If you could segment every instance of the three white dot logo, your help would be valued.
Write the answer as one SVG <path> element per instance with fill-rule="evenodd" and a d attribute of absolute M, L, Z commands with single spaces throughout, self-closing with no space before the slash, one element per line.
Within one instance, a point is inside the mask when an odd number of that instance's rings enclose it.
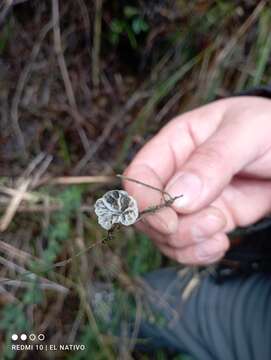
<path fill-rule="evenodd" d="M 30 341 L 35 341 L 36 339 L 36 337 L 39 341 L 43 341 L 45 340 L 45 336 L 44 334 L 40 334 L 36 336 L 35 334 L 30 334 L 28 338 L 29 338 Z M 20 338 L 19 337 L 17 334 L 12 334 L 11 338 L 13 342 L 14 341 L 16 341 Z M 26 341 L 27 339 L 27 335 L 23 333 L 23 334 L 20 335 L 21 342 L 22 341 Z"/>

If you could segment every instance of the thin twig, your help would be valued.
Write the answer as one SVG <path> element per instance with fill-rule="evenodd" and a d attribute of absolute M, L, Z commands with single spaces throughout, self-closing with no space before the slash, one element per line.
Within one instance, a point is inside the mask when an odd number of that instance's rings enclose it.
<path fill-rule="evenodd" d="M 183 195 L 179 195 L 179 196 L 174 197 L 170 199 L 166 200 L 165 201 L 164 203 L 157 205 L 151 206 L 148 208 L 140 212 L 139 216 L 138 221 L 142 219 L 142 216 L 150 213 L 154 213 L 166 207 L 167 207 L 171 206 L 174 202 L 176 200 L 182 197 L 183 197 Z"/>
<path fill-rule="evenodd" d="M 169 199 L 171 199 L 171 195 L 167 192 L 151 185 L 145 183 L 136 179 L 132 178 L 119 174 L 116 175 L 116 176 L 124 180 L 130 181 L 136 183 L 140 185 L 142 185 L 163 194 L 164 195 L 168 196 Z"/>
<path fill-rule="evenodd" d="M 0 193 L 2 193 L 4 194 L 12 197 L 17 195 L 18 191 L 18 189 L 13 189 L 8 187 L 2 186 L 0 184 Z M 34 202 L 39 200 L 39 197 L 30 193 L 26 192 L 23 195 L 23 200 L 33 201 Z"/>
<path fill-rule="evenodd" d="M 19 260 L 24 262 L 24 263 L 30 260 L 35 260 L 36 258 L 30 254 L 4 241 L 0 240 L 0 252 L 5 253 L 5 257 L 6 256 L 19 259 Z"/>
<path fill-rule="evenodd" d="M 29 163 L 27 167 L 20 176 L 18 180 L 17 179 L 16 184 L 20 184 L 26 178 L 30 177 L 31 175 L 38 166 L 43 162 L 46 157 L 46 154 L 43 152 L 41 152 Z"/>
<path fill-rule="evenodd" d="M 63 210 L 63 205 L 59 204 L 51 204 L 50 206 L 46 205 L 21 205 L 23 204 L 19 205 L 16 211 L 19 213 L 42 213 L 46 213 L 55 212 Z M 2 212 L 2 208 L 5 211 L 6 205 L 5 203 L 4 209 L 2 207 L 2 204 L 0 204 L 0 209 Z"/>
<path fill-rule="evenodd" d="M 45 283 L 50 284 L 56 287 L 66 293 L 68 292 L 68 289 L 62 285 L 54 282 L 43 277 L 37 275 L 33 272 L 27 270 L 23 267 L 12 262 L 0 256 L 0 264 L 20 274 L 20 279 L 22 282 L 22 278 L 27 275 L 33 280 L 39 279 L 41 281 Z M 7 283 L 11 281 L 10 279 L 1 279 L 0 282 L 2 285 Z"/>
<path fill-rule="evenodd" d="M 40 280 L 39 283 L 40 288 L 44 290 L 51 290 L 51 289 L 62 293 L 67 294 L 69 290 L 61 285 L 53 282 L 47 282 L 49 280 L 45 279 L 44 280 Z M 0 284 L 2 284 L 15 287 L 18 288 L 29 288 L 29 281 L 15 280 L 7 278 L 0 278 Z M 47 281 L 43 281 L 46 280 L 48 280 Z"/>
<path fill-rule="evenodd" d="M 85 29 L 86 47 L 91 60 L 92 56 L 92 53 L 91 48 L 92 50 L 91 41 L 90 35 L 91 33 L 91 24 L 89 15 L 88 11 L 89 12 L 88 6 L 86 4 L 84 0 L 77 0 L 78 3 L 81 11 L 82 16 Z"/>
<path fill-rule="evenodd" d="M 167 207 L 171 206 L 174 202 L 176 200 L 184 196 L 182 194 L 177 196 L 173 197 L 167 192 L 158 188 L 135 179 L 122 175 L 119 174 L 116 176 L 125 180 L 133 182 L 149 188 L 151 189 L 159 192 L 165 196 L 165 194 L 168 198 L 169 199 L 164 199 L 164 203 L 148 207 L 148 208 L 140 212 L 139 217 L 136 221 L 140 221 L 142 219 L 143 215 L 150 213 L 154 213 L 166 207 Z"/>
<path fill-rule="evenodd" d="M 45 196 L 38 196 L 34 197 L 34 195 L 27 193 L 27 189 L 31 187 L 32 183 L 38 181 L 39 177 L 44 173 L 49 165 L 52 158 L 51 156 L 47 156 L 43 153 L 40 153 L 28 166 L 21 176 L 17 179 L 16 183 L 17 189 L 11 189 L 3 187 L 0 187 L 0 191 L 7 193 L 12 196 L 12 198 L 9 203 L 5 211 L 4 215 L 0 221 L 0 232 L 6 230 L 13 218 L 15 214 L 18 210 L 22 201 L 25 200 L 34 201 L 47 199 Z M 33 174 L 35 170 L 36 170 L 36 174 Z"/>
<path fill-rule="evenodd" d="M 104 239 L 92 244 L 84 249 L 80 251 L 71 257 L 63 261 L 58 262 L 54 264 L 49 268 L 45 271 L 51 270 L 56 268 L 65 266 L 70 263 L 77 258 L 83 255 L 84 255 L 90 250 L 99 245 L 105 244 L 104 243 Z"/>
<path fill-rule="evenodd" d="M 83 122 L 83 119 L 80 113 L 79 113 L 72 85 L 67 67 L 65 60 L 62 46 L 61 37 L 59 18 L 59 0 L 52 0 L 52 15 L 53 21 L 54 41 L 54 45 L 58 63 L 61 73 L 65 88 L 69 104 L 73 111 L 71 113 L 75 120 L 75 125 L 81 140 L 83 146 L 86 152 L 90 146 L 86 135 L 83 129 L 80 124 Z"/>
<path fill-rule="evenodd" d="M 50 184 L 67 185 L 89 183 L 112 183 L 116 181 L 115 177 L 111 176 L 106 176 L 100 175 L 102 176 L 82 176 L 60 177 L 54 178 L 49 181 Z"/>
<path fill-rule="evenodd" d="M 70 104 L 73 109 L 77 109 L 77 106 L 74 93 L 69 75 L 66 64 L 62 48 L 61 37 L 59 19 L 59 1 L 57 0 L 52 0 L 52 15 L 53 21 L 54 43 L 55 51 L 56 53 L 58 62 L 63 80 L 68 99 L 68 100 Z"/>
<path fill-rule="evenodd" d="M 101 37 L 102 7 L 103 0 L 96 0 L 95 3 L 95 10 L 94 31 L 93 43 L 92 60 L 92 76 L 93 86 L 98 87 L 100 79 L 100 60 Z"/>
<path fill-rule="evenodd" d="M 38 183 L 40 179 L 47 170 L 49 166 L 53 159 L 53 156 L 49 155 L 47 155 L 44 159 L 42 163 L 40 164 L 39 168 L 36 172 L 31 182 L 31 188 L 35 187 L 37 183 Z"/>

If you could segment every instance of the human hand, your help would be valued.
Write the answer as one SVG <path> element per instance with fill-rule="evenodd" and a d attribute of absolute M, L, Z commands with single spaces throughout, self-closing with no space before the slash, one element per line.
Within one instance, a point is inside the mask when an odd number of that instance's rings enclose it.
<path fill-rule="evenodd" d="M 255 222 L 271 211 L 271 101 L 263 98 L 243 96 L 220 100 L 186 113 L 172 120 L 141 149 L 125 172 L 125 175 L 167 191 L 171 196 L 184 195 L 175 201 L 172 206 L 146 216 L 137 226 L 151 237 L 162 252 L 171 258 L 185 264 L 206 264 L 214 262 L 221 258 L 230 246 L 226 233 L 238 226 L 246 226 Z M 161 202 L 161 194 L 146 187 L 124 180 L 125 189 L 138 201 L 140 211 Z"/>

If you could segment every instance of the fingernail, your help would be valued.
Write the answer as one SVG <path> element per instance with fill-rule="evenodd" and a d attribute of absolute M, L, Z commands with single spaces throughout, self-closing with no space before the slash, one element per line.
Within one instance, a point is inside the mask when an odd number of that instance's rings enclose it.
<path fill-rule="evenodd" d="M 213 235 L 224 227 L 226 223 L 225 218 L 221 217 L 223 216 L 218 216 L 214 214 L 209 214 L 200 219 L 200 224 L 198 224 L 194 225 L 191 229 L 191 233 L 195 242 L 202 242 L 213 236 Z"/>
<path fill-rule="evenodd" d="M 166 190 L 167 190 L 172 197 L 183 195 L 174 201 L 173 206 L 178 209 L 184 208 L 189 206 L 198 199 L 202 189 L 202 182 L 200 178 L 194 174 L 190 173 L 185 173 L 174 179 L 170 182 Z"/>

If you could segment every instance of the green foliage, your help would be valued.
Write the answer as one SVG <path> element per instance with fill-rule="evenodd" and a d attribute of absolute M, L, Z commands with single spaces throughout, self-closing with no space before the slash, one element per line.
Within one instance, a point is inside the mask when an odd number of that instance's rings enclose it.
<path fill-rule="evenodd" d="M 44 299 L 44 295 L 40 288 L 37 277 L 33 278 L 32 272 L 36 273 L 46 275 L 47 272 L 60 252 L 64 243 L 68 240 L 71 234 L 72 228 L 71 220 L 74 213 L 77 210 L 81 203 L 81 187 L 71 187 L 59 194 L 59 199 L 63 205 L 63 209 L 54 215 L 51 224 L 47 230 L 48 245 L 43 254 L 42 259 L 31 263 L 31 272 L 27 272 L 24 280 L 28 282 L 26 290 L 22 293 L 21 302 L 19 303 L 10 304 L 4 307 L 1 312 L 0 327 L 6 334 L 6 340 L 4 348 L 5 359 L 11 359 L 17 354 L 13 351 L 11 351 L 10 342 L 11 334 L 29 330 L 30 326 L 25 315 L 27 305 L 42 304 Z"/>
<path fill-rule="evenodd" d="M 121 37 L 125 36 L 127 37 L 132 48 L 138 48 L 138 41 L 137 37 L 142 34 L 147 33 L 149 29 L 149 25 L 144 18 L 140 13 L 139 9 L 131 6 L 125 6 L 122 13 L 120 17 L 112 20 L 110 24 L 110 32 L 109 37 L 112 44 L 117 45 L 119 42 Z"/>
<path fill-rule="evenodd" d="M 71 187 L 60 194 L 59 199 L 63 205 L 63 209 L 55 214 L 52 222 L 48 229 L 47 228 L 48 245 L 43 254 L 43 260 L 46 265 L 51 264 L 59 254 L 61 249 L 64 242 L 69 239 L 71 232 L 72 228 L 71 223 L 71 217 L 74 211 L 79 208 L 81 201 L 81 191 L 79 187 Z"/>
<path fill-rule="evenodd" d="M 153 244 L 147 236 L 141 233 L 136 233 L 135 237 L 130 240 L 127 245 L 127 248 L 125 248 L 126 257 L 126 261 L 129 269 L 130 274 L 133 276 L 142 275 L 148 272 L 158 268 L 161 264 L 161 260 L 162 258 L 161 254 Z"/>

